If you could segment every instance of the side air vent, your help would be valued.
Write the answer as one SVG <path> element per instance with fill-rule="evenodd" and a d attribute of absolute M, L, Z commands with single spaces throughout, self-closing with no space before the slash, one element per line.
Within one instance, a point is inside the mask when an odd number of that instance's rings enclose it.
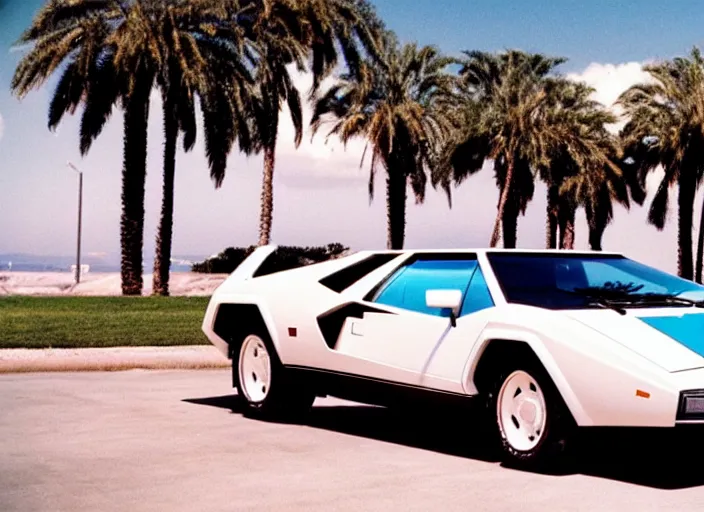
<path fill-rule="evenodd" d="M 325 277 L 319 281 L 321 284 L 334 291 L 339 293 L 352 285 L 370 273 L 384 265 L 400 255 L 386 252 L 382 254 L 375 254 Z"/>
<path fill-rule="evenodd" d="M 327 312 L 319 316 L 317 320 L 320 330 L 329 348 L 334 349 L 345 321 L 348 317 L 358 318 L 362 319 L 365 312 L 371 312 L 389 314 L 393 313 L 361 304 L 352 302 Z"/>

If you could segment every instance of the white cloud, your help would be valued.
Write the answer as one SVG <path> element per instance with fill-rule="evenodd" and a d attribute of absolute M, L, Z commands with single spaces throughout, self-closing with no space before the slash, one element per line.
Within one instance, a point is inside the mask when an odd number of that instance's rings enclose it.
<path fill-rule="evenodd" d="M 611 109 L 621 119 L 616 123 L 608 127 L 611 132 L 618 133 L 627 122 L 622 116 L 623 111 L 620 107 L 614 104 L 620 95 L 630 87 L 639 83 L 648 83 L 654 80 L 643 68 L 646 63 L 630 62 L 629 63 L 613 64 L 591 63 L 583 72 L 566 75 L 571 79 L 585 82 L 596 90 L 592 97 Z M 655 193 L 662 178 L 662 169 L 658 168 L 648 179 L 646 183 L 646 189 L 650 198 Z"/>
<path fill-rule="evenodd" d="M 280 167 L 281 173 L 291 176 L 346 178 L 344 179 L 368 177 L 369 151 L 365 160 L 365 167 L 360 170 L 360 163 L 366 142 L 362 139 L 350 141 L 346 148 L 336 136 L 326 137 L 332 125 L 323 125 L 314 137 L 310 126 L 313 110 L 311 103 L 307 100 L 312 84 L 312 75 L 308 73 L 301 73 L 292 68 L 291 73 L 294 83 L 300 92 L 303 105 L 303 136 L 300 146 L 296 149 L 294 142 L 294 129 L 290 119 L 289 109 L 285 106 L 281 113 L 281 123 L 279 129 L 277 156 L 278 161 L 287 163 Z M 321 93 L 325 91 L 334 84 L 335 79 L 331 76 L 321 84 Z"/>
<path fill-rule="evenodd" d="M 571 73 L 566 76 L 571 79 L 584 82 L 596 90 L 591 97 L 612 109 L 614 113 L 620 117 L 622 113 L 622 109 L 614 104 L 620 95 L 630 87 L 639 83 L 646 83 L 652 80 L 649 74 L 643 69 L 644 63 L 634 62 L 617 64 L 591 63 L 582 73 Z M 624 126 L 625 122 L 622 118 L 619 122 L 609 127 L 612 132 L 617 132 Z"/>
<path fill-rule="evenodd" d="M 628 63 L 614 64 L 591 63 L 585 70 L 580 73 L 576 73 L 568 74 L 568 78 L 576 80 L 582 80 L 597 90 L 594 94 L 594 98 L 610 108 L 621 94 L 631 86 L 640 83 L 650 81 L 650 75 L 643 70 L 643 63 L 635 62 Z"/>

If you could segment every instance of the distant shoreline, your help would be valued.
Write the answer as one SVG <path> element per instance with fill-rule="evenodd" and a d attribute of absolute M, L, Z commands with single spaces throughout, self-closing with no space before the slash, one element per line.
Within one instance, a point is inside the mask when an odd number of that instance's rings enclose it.
<path fill-rule="evenodd" d="M 121 275 L 119 271 L 105 272 L 91 271 L 82 275 L 80 284 L 76 285 L 71 271 L 25 271 L 12 269 L 12 271 L 0 270 L 0 296 L 17 295 L 72 296 L 116 296 L 121 295 Z M 209 296 L 226 278 L 227 274 L 213 274 L 195 273 L 189 269 L 185 271 L 176 271 L 172 269 L 169 284 L 170 294 L 174 296 Z M 144 273 L 143 278 L 144 286 L 142 295 L 152 295 L 152 273 Z"/>
<path fill-rule="evenodd" d="M 0 264 L 0 273 L 29 272 L 69 273 L 73 272 L 69 266 L 63 266 L 47 265 L 32 263 L 12 263 L 11 268 L 5 261 L 4 264 Z M 120 265 L 112 265 L 98 264 L 94 265 L 90 264 L 90 273 L 106 273 L 121 272 Z M 191 265 L 171 265 L 171 272 L 191 272 Z M 145 270 L 149 267 L 145 266 Z"/>
<path fill-rule="evenodd" d="M 0 254 L 0 272 L 13 272 L 17 271 L 32 272 L 42 272 L 71 273 L 76 261 L 76 255 L 54 255 L 4 252 Z M 91 273 L 121 272 L 120 254 L 83 252 L 80 259 L 82 266 L 88 265 Z M 179 254 L 171 257 L 171 272 L 189 272 L 195 263 L 205 260 L 208 256 Z M 145 273 L 154 271 L 154 257 L 145 255 L 142 262 Z"/>

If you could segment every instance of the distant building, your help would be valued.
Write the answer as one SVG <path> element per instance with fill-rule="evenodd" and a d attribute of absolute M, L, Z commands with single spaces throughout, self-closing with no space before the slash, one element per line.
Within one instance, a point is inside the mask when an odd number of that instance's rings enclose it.
<path fill-rule="evenodd" d="M 90 265 L 88 264 L 81 264 L 80 272 L 80 276 L 82 276 L 90 271 Z M 74 264 L 72 265 L 71 266 L 71 273 L 75 275 L 76 271 L 76 265 Z"/>

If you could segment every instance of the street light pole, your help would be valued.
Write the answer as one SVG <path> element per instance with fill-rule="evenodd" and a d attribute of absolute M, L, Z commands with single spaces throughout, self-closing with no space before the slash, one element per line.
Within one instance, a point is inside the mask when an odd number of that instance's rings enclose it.
<path fill-rule="evenodd" d="M 78 173 L 79 180 L 78 195 L 78 208 L 77 231 L 76 269 L 75 278 L 76 284 L 80 283 L 81 265 L 80 267 L 81 244 L 82 218 L 82 207 L 83 173 L 70 161 L 66 164 L 72 169 Z"/>

